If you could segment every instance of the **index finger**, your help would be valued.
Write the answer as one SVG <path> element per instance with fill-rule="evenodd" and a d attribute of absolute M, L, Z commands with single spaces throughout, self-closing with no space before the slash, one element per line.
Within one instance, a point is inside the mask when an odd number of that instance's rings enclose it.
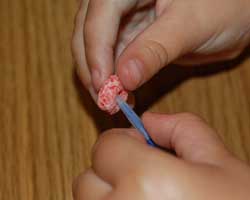
<path fill-rule="evenodd" d="M 128 12 L 135 7 L 135 8 L 139 8 L 149 4 L 153 0 L 146 0 L 142 1 L 134 0 L 118 0 L 114 1 L 100 0 L 90 0 L 86 17 L 84 29 L 84 36 L 86 51 L 86 57 L 92 76 L 92 81 L 94 86 L 97 91 L 99 90 L 103 83 L 114 71 L 114 51 L 116 47 L 116 43 L 120 24 L 121 18 Z"/>
<path fill-rule="evenodd" d="M 92 77 L 92 81 L 94 88 L 98 91 L 102 85 L 105 80 L 113 73 L 114 69 L 114 61 L 113 57 L 114 51 L 113 47 L 114 47 L 116 41 L 118 29 L 119 28 L 120 16 L 121 15 L 117 7 L 117 3 L 112 3 L 112 1 L 98 0 L 90 0 L 86 18 L 84 28 L 84 37 L 86 52 L 86 57 L 89 68 L 91 72 Z"/>

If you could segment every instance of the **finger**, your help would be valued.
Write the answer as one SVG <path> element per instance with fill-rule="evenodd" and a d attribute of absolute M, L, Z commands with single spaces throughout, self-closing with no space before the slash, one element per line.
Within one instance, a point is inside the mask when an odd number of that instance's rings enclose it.
<path fill-rule="evenodd" d="M 92 85 L 90 73 L 87 64 L 85 55 L 85 51 L 83 37 L 83 27 L 85 16 L 87 4 L 85 3 L 88 1 L 81 1 L 80 7 L 75 19 L 75 24 L 74 31 L 72 39 L 72 50 L 73 56 L 77 64 L 77 74 L 87 90 L 88 90 L 95 101 L 97 100 L 97 95 Z"/>
<path fill-rule="evenodd" d="M 125 178 L 132 174 L 142 175 L 145 171 L 149 171 L 152 163 L 157 162 L 161 158 L 157 155 L 160 151 L 146 145 L 145 141 L 139 140 L 131 136 L 131 134 L 139 134 L 133 129 L 112 129 L 101 136 L 94 149 L 92 158 L 93 168 L 94 170 L 102 179 L 111 184 L 115 187 L 122 180 L 127 179 Z M 166 155 L 164 153 L 164 160 Z"/>
<path fill-rule="evenodd" d="M 117 60 L 124 50 L 131 42 L 132 41 L 155 20 L 155 9 L 154 5 L 149 5 L 151 6 L 146 9 L 141 9 L 131 16 L 129 16 L 129 20 L 126 21 L 126 17 L 122 23 L 121 21 L 121 25 L 120 25 L 118 38 L 116 43 L 115 58 L 115 62 L 117 62 Z"/>
<path fill-rule="evenodd" d="M 74 183 L 72 187 L 74 200 L 100 200 L 104 198 L 106 196 L 112 191 L 112 187 L 107 183 L 98 177 L 92 170 L 88 170 L 88 171 L 78 176 Z"/>
<path fill-rule="evenodd" d="M 192 114 L 188 113 L 183 113 L 172 115 L 157 114 L 149 113 L 145 113 L 143 116 L 143 121 L 146 128 L 149 132 L 155 142 L 161 146 L 167 148 L 175 150 L 176 154 L 180 157 L 184 159 L 199 162 L 221 162 L 221 157 L 225 156 L 228 152 L 213 129 L 208 126 L 202 119 Z"/>
<path fill-rule="evenodd" d="M 108 77 L 108 76 L 114 72 L 114 50 L 121 19 L 121 17 L 127 13 L 130 9 L 139 7 L 143 6 L 147 3 L 152 2 L 152 0 L 141 1 L 133 0 L 105 1 L 107 0 L 90 0 L 85 25 L 84 31 L 85 35 L 84 39 L 86 44 L 86 51 L 87 61 L 89 65 L 92 76 L 92 80 L 95 88 L 97 91 L 101 87 L 103 83 Z"/>
<path fill-rule="evenodd" d="M 121 16 L 124 9 L 127 9 L 127 4 L 121 2 L 123 1 L 118 1 L 115 3 L 112 1 L 99 0 L 99 1 L 94 0 L 90 0 L 84 29 L 85 37 L 87 62 L 88 62 L 92 76 L 92 80 L 95 88 L 97 91 L 101 87 L 104 81 L 113 73 L 114 67 L 113 58 L 115 42 L 116 40 Z"/>
<path fill-rule="evenodd" d="M 167 11 L 158 16 L 154 23 L 150 26 L 133 41 L 125 50 L 118 60 L 117 73 L 126 89 L 133 90 L 137 88 L 147 81 L 162 68 L 180 56 L 196 48 L 211 35 L 211 31 L 201 28 L 198 18 L 195 14 L 195 7 L 189 6 L 190 2 L 182 1 L 173 1 L 166 10 Z"/>

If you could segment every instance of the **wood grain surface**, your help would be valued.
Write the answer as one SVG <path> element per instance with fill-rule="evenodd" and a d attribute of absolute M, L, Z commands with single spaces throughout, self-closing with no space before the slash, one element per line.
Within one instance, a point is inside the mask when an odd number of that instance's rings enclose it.
<path fill-rule="evenodd" d="M 75 76 L 74 65 L 70 50 L 70 43 L 73 27 L 74 15 L 77 9 L 77 2 L 73 0 L 1 0 L 0 5 L 0 134 L 0 200 L 42 200 L 49 199 L 54 200 L 71 199 L 71 185 L 74 177 L 90 165 L 91 148 L 99 132 L 108 128 L 129 126 L 126 120 L 120 115 L 111 118 L 98 110 Z M 234 62 L 222 63 L 199 68 L 182 68 L 174 66 L 170 66 L 146 85 L 136 92 L 137 110 L 140 114 L 146 110 L 170 113 L 187 111 L 197 113 L 207 120 L 218 132 L 229 148 L 239 157 L 250 162 L 250 66 L 249 51 L 246 51 L 241 57 Z"/>

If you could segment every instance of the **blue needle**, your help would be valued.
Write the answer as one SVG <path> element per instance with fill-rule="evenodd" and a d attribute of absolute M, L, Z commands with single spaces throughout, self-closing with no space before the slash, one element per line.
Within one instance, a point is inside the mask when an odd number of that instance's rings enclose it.
<path fill-rule="evenodd" d="M 156 147 L 156 145 L 150 137 L 143 124 L 141 120 L 138 116 L 128 104 L 122 100 L 120 96 L 118 96 L 117 95 L 116 100 L 120 108 L 129 121 L 144 137 L 147 143 L 148 144 L 153 147 Z"/>

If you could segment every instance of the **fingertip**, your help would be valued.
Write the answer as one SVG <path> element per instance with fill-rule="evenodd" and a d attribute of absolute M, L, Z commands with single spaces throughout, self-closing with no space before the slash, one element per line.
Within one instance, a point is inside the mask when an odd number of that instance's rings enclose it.
<path fill-rule="evenodd" d="M 132 91 L 136 89 L 142 85 L 143 83 L 143 63 L 137 58 L 132 58 L 122 62 L 118 62 L 117 73 L 125 89 Z"/>
<path fill-rule="evenodd" d="M 98 92 L 105 82 L 113 72 L 113 67 L 112 56 L 110 56 L 110 53 L 106 54 L 102 53 L 92 52 L 89 51 L 87 55 L 88 55 L 88 60 L 91 72 L 91 78 L 94 89 Z M 99 57 L 95 57 L 97 55 L 99 55 Z M 93 54 L 97 54 L 94 56 L 93 55 Z"/>
<path fill-rule="evenodd" d="M 91 71 L 91 75 L 92 83 L 96 92 L 98 92 L 103 84 L 104 80 L 101 72 L 99 71 L 101 70 L 96 69 L 92 69 Z"/>

